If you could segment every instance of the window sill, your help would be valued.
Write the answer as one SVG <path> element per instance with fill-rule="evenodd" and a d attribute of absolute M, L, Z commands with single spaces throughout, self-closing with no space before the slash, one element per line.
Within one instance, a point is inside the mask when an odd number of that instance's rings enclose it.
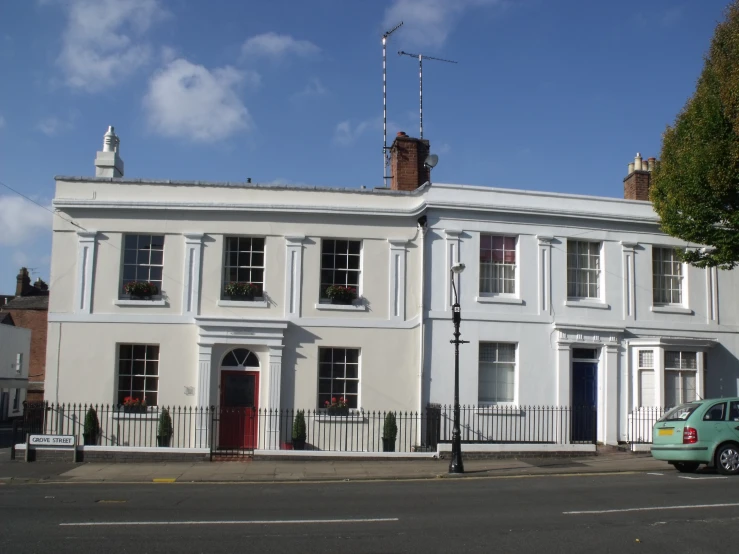
<path fill-rule="evenodd" d="M 315 310 L 340 311 L 367 311 L 367 305 L 361 300 L 354 304 L 339 304 L 321 303 L 315 304 Z"/>
<path fill-rule="evenodd" d="M 603 309 L 607 310 L 610 309 L 610 305 L 604 302 L 589 300 L 565 300 L 564 305 L 568 307 L 584 308 Z"/>
<path fill-rule="evenodd" d="M 650 311 L 654 313 L 684 314 L 691 315 L 694 313 L 691 309 L 676 305 L 675 306 L 666 305 L 662 306 L 651 306 Z"/>
<path fill-rule="evenodd" d="M 159 420 L 159 412 L 155 411 L 139 412 L 140 413 L 132 412 L 126 412 L 121 411 L 117 412 L 112 412 L 110 417 L 114 420 Z"/>
<path fill-rule="evenodd" d="M 216 304 L 220 307 L 232 307 L 255 308 L 269 308 L 269 304 L 267 300 L 242 301 L 226 300 L 219 300 Z"/>
<path fill-rule="evenodd" d="M 367 423 L 368 419 L 361 410 L 351 410 L 348 415 L 332 415 L 320 413 L 315 415 L 315 421 L 326 423 Z"/>
<path fill-rule="evenodd" d="M 144 299 L 140 300 L 126 299 L 119 299 L 114 301 L 114 305 L 119 306 L 166 306 L 166 300 L 161 298 L 153 298 L 149 300 Z"/>
<path fill-rule="evenodd" d="M 520 416 L 524 415 L 524 410 L 516 404 L 501 403 L 487 406 L 478 406 L 475 411 L 475 415 L 480 416 L 502 415 L 507 416 Z"/>
<path fill-rule="evenodd" d="M 523 305 L 523 300 L 514 296 L 493 295 L 495 296 L 481 296 L 475 297 L 475 301 L 479 303 L 500 304 Z"/>

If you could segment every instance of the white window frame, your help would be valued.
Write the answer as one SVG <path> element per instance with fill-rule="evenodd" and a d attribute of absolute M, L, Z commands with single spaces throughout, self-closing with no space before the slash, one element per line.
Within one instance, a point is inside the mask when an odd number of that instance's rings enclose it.
<path fill-rule="evenodd" d="M 133 396 L 140 399 L 145 399 L 147 393 L 152 393 L 156 394 L 156 403 L 151 403 L 147 402 L 147 408 L 159 405 L 161 389 L 160 383 L 161 379 L 161 345 L 150 343 L 134 343 L 126 342 L 116 344 L 116 390 L 115 395 L 116 399 L 115 404 L 118 405 L 122 404 L 124 396 Z M 130 361 L 131 365 L 130 373 L 125 375 L 130 377 L 131 383 L 127 391 L 121 391 L 120 384 L 122 376 L 121 371 L 121 364 L 125 361 Z M 156 375 L 148 375 L 146 372 L 146 363 L 156 361 L 156 366 L 157 370 Z M 133 380 L 136 378 L 144 378 L 144 386 L 143 390 L 133 390 Z M 134 361 L 144 361 L 144 373 L 134 373 Z M 149 390 L 146 385 L 148 378 L 153 378 L 156 377 L 157 391 Z M 123 347 L 131 347 L 131 358 L 121 358 L 121 351 Z M 135 347 L 145 347 L 144 358 L 135 358 Z M 150 347 L 157 347 L 157 355 L 156 360 L 148 358 Z"/>
<path fill-rule="evenodd" d="M 345 373 L 345 377 L 336 379 L 343 380 L 345 386 L 344 391 L 346 391 L 346 381 L 356 381 L 357 385 L 357 393 L 348 393 L 356 398 L 356 407 L 349 407 L 350 411 L 357 411 L 361 410 L 361 393 L 362 371 L 362 349 L 358 347 L 348 346 L 318 346 L 317 361 L 318 365 L 317 372 L 317 394 L 316 399 L 319 409 L 324 411 L 326 398 L 322 398 L 322 395 L 327 393 L 321 393 L 320 384 L 322 380 L 331 382 L 333 392 L 333 385 L 334 377 L 321 377 L 321 367 L 322 361 L 321 350 L 342 350 L 347 351 L 351 350 L 357 352 L 357 378 L 347 378 Z M 341 394 L 335 394 L 332 392 L 330 398 L 343 396 L 347 399 L 347 393 Z"/>
<path fill-rule="evenodd" d="M 261 293 L 255 295 L 255 300 L 263 300 L 266 282 L 266 267 L 267 245 L 266 237 L 262 236 L 242 235 L 224 235 L 223 242 L 222 281 L 220 295 L 221 300 L 229 300 L 229 298 L 225 293 L 225 287 L 232 282 L 229 274 L 232 267 L 229 265 L 230 259 L 228 247 L 230 239 L 245 240 L 261 239 L 263 242 L 263 248 L 261 252 L 263 258 L 262 262 L 262 266 L 235 266 L 236 268 L 250 271 L 255 270 L 262 270 L 262 278 L 260 282 L 256 282 L 252 280 L 247 282 L 258 283 L 261 287 Z M 252 254 L 260 251 L 251 249 L 248 252 Z M 239 253 L 246 251 L 238 250 Z"/>
<path fill-rule="evenodd" d="M 518 406 L 519 398 L 519 343 L 510 341 L 479 341 L 477 351 L 478 355 L 477 364 L 478 371 L 477 390 L 477 397 L 478 405 L 482 407 L 489 406 Z M 482 373 L 481 369 L 480 352 L 483 344 L 490 345 L 498 345 L 502 344 L 509 345 L 513 345 L 514 349 L 514 372 L 513 399 L 509 401 L 480 400 L 480 377 Z M 484 362 L 493 365 L 500 363 L 511 363 L 509 362 L 499 362 L 497 359 L 497 348 L 496 351 L 496 362 Z"/>
<path fill-rule="evenodd" d="M 604 261 L 603 257 L 604 246 L 602 241 L 588 241 L 571 239 L 567 239 L 566 266 L 566 275 L 567 299 L 577 301 L 591 301 L 602 302 L 604 291 L 603 281 L 604 269 Z M 570 262 L 571 258 L 571 246 L 577 245 L 578 251 L 575 256 L 579 261 L 579 244 L 596 245 L 598 250 L 598 269 L 587 267 L 588 268 L 573 267 Z M 597 288 L 597 296 L 579 296 L 570 294 L 571 284 L 574 284 L 576 293 L 578 287 L 588 287 L 594 282 Z M 587 275 L 595 274 L 595 280 L 588 279 L 586 284 L 581 283 L 579 279 L 582 271 Z M 576 279 L 573 283 L 570 278 L 571 270 L 575 275 Z M 588 251 L 588 259 L 593 258 L 592 254 Z"/>
<path fill-rule="evenodd" d="M 133 266 L 137 268 L 136 272 L 138 275 L 138 267 L 149 267 L 148 273 L 149 277 L 145 280 L 153 283 L 157 285 L 157 293 L 151 297 L 157 299 L 162 298 L 162 289 L 164 278 L 163 274 L 166 237 L 165 233 L 124 233 L 121 252 L 122 256 L 121 261 L 121 269 L 119 291 L 119 299 L 126 299 L 130 297 L 124 291 L 124 287 L 128 282 L 135 281 L 142 281 L 138 277 L 131 279 L 126 279 L 126 267 Z M 162 259 L 161 264 L 151 264 L 151 251 L 160 251 L 149 249 L 149 264 L 140 264 L 138 261 L 138 253 L 141 250 L 138 245 L 141 236 L 158 237 L 162 237 L 162 249 L 161 247 Z M 137 237 L 136 258 L 136 263 L 126 263 L 126 252 L 132 250 L 126 247 L 128 237 Z M 161 280 L 151 280 L 151 268 L 161 268 Z"/>
<path fill-rule="evenodd" d="M 668 247 L 652 246 L 652 278 L 653 306 L 676 306 L 680 307 L 685 306 L 686 292 L 686 281 L 685 277 L 687 272 L 685 264 L 678 260 L 674 248 Z M 679 274 L 674 274 L 656 273 L 656 266 L 664 267 L 665 262 L 664 255 L 670 252 L 672 259 L 668 261 L 672 266 L 679 268 Z M 676 289 L 660 287 L 657 282 L 660 278 L 664 282 L 673 280 L 677 280 L 678 288 Z M 676 302 L 673 296 L 675 289 L 680 299 Z M 669 301 L 665 301 L 665 296 L 670 296 Z M 661 292 L 663 296 L 658 298 Z M 659 261 L 656 259 L 659 255 Z"/>
<path fill-rule="evenodd" d="M 698 371 L 699 359 L 701 357 L 698 352 L 686 350 L 674 349 L 665 349 L 665 360 L 664 365 L 665 379 L 663 380 L 664 400 L 665 407 L 674 407 L 667 405 L 666 396 L 666 378 L 668 373 L 678 374 L 678 379 L 680 386 L 679 398 L 674 406 L 693 401 L 699 398 L 698 390 L 699 392 L 698 381 L 699 375 Z M 679 365 L 682 366 L 683 358 L 685 354 L 693 354 L 695 357 L 695 368 L 680 367 L 676 368 L 667 368 L 667 356 L 668 352 L 678 354 L 680 359 Z M 690 399 L 686 399 L 683 387 L 683 375 L 688 373 L 692 374 L 695 383 L 694 390 L 694 394 L 695 398 Z"/>
<path fill-rule="evenodd" d="M 656 370 L 656 361 L 657 352 L 653 349 L 638 349 L 636 355 L 636 367 L 637 373 L 636 377 L 637 391 L 637 397 L 635 400 L 638 408 L 651 408 L 656 407 L 656 389 L 657 385 Z M 653 378 L 653 385 L 652 398 L 648 400 L 649 404 L 645 405 L 644 391 L 642 389 L 642 374 L 647 371 L 652 372 Z M 651 353 L 651 365 L 644 364 L 642 360 L 642 354 Z"/>
<path fill-rule="evenodd" d="M 357 273 L 357 299 L 362 299 L 363 263 L 363 253 L 364 241 L 360 239 L 339 238 L 327 237 L 321 239 L 320 247 L 319 278 L 319 304 L 330 304 L 331 302 L 323 293 L 323 271 L 336 271 L 337 267 L 324 269 L 323 262 L 323 258 L 324 254 L 323 250 L 325 241 L 343 241 L 359 243 L 359 269 L 338 269 L 341 271 L 353 272 Z M 334 282 L 331 285 L 354 286 L 346 283 Z M 350 250 L 347 243 L 347 255 L 354 255 L 349 253 Z M 334 263 L 336 258 L 336 251 L 334 248 Z"/>
<path fill-rule="evenodd" d="M 520 290 L 519 281 L 520 272 L 519 269 L 519 236 L 517 235 L 490 233 L 480 233 L 479 238 L 478 261 L 478 269 L 479 275 L 478 284 L 480 297 L 504 297 L 517 298 Z M 513 252 L 516 260 L 512 263 L 505 263 L 505 252 L 512 251 L 502 248 L 504 262 L 498 262 L 492 261 L 488 263 L 484 263 L 481 258 L 483 251 L 482 243 L 484 237 L 506 239 L 513 239 L 514 243 Z M 490 266 L 492 272 L 495 267 L 500 267 L 501 271 L 506 267 L 512 267 L 513 271 L 513 279 L 506 279 L 502 277 L 498 279 L 485 279 L 485 281 L 489 281 L 494 284 L 509 281 L 513 281 L 513 292 L 487 290 L 483 290 L 483 266 Z M 491 252 L 496 250 L 491 248 L 484 251 Z"/>

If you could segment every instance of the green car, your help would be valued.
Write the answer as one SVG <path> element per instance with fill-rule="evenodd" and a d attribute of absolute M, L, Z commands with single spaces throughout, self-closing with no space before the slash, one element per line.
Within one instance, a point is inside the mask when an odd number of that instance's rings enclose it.
<path fill-rule="evenodd" d="M 684 404 L 670 410 L 653 425 L 653 442 L 651 453 L 654 458 L 668 462 L 681 472 L 695 472 L 701 464 L 713 465 L 721 474 L 732 475 L 739 473 L 739 398 L 727 398 L 696 401 Z"/>

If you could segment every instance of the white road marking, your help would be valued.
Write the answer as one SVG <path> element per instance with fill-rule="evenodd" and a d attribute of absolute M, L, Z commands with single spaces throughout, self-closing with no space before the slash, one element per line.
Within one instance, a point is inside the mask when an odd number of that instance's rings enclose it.
<path fill-rule="evenodd" d="M 399 518 L 366 518 L 364 519 L 336 519 L 314 520 L 272 520 L 216 521 L 163 521 L 159 522 L 155 521 L 125 522 L 94 522 L 72 523 L 60 523 L 59 526 L 142 526 L 165 525 L 263 525 L 286 524 L 324 524 L 347 523 L 371 523 L 394 522 L 399 521 Z"/>
<path fill-rule="evenodd" d="M 649 475 L 653 475 L 662 476 L 665 474 L 661 473 L 647 473 Z"/>
<path fill-rule="evenodd" d="M 699 480 L 720 479 L 726 479 L 729 477 L 725 476 L 708 476 L 704 477 L 686 476 L 677 476 L 680 478 L 694 480 Z"/>
<path fill-rule="evenodd" d="M 707 508 L 734 507 L 739 506 L 739 503 L 724 503 L 720 504 L 710 504 L 690 505 L 672 506 L 652 507 L 634 508 L 618 509 L 604 510 L 578 511 L 562 512 L 566 515 L 601 514 L 616 513 L 666 510 L 684 509 Z"/>

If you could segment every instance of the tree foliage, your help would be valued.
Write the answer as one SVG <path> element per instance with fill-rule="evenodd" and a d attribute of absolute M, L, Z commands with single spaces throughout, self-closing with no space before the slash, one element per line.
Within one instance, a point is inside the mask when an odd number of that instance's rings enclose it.
<path fill-rule="evenodd" d="M 739 264 L 739 0 L 735 0 L 726 10 L 726 19 L 717 27 L 693 96 L 678 115 L 673 127 L 668 127 L 664 135 L 660 163 L 653 173 L 649 196 L 661 220 L 661 226 L 666 233 L 682 239 L 695 246 L 706 245 L 705 249 L 688 249 L 680 255 L 687 262 L 700 267 L 716 266 L 728 270 Z"/>

